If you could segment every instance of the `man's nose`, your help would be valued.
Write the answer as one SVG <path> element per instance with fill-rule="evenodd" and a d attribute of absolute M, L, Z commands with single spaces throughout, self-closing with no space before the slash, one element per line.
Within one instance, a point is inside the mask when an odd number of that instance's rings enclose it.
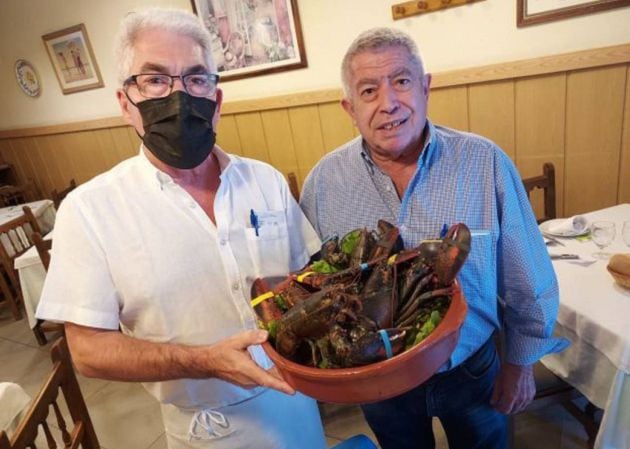
<path fill-rule="evenodd" d="M 381 111 L 388 113 L 392 113 L 396 111 L 399 106 L 399 102 L 398 100 L 397 93 L 390 85 L 382 86 L 380 94 L 380 101 Z"/>
<path fill-rule="evenodd" d="M 174 77 L 173 79 L 173 83 L 171 91 L 175 91 L 178 90 L 182 91 L 187 92 L 184 84 L 183 79 L 180 75 L 179 77 Z"/>

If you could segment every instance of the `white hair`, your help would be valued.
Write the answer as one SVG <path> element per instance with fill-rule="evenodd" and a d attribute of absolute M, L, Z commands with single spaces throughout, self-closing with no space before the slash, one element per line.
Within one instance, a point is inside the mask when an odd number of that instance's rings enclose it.
<path fill-rule="evenodd" d="M 408 51 L 411 61 L 419 70 L 421 77 L 425 74 L 422 58 L 417 46 L 411 37 L 407 34 L 399 30 L 391 28 L 380 27 L 367 30 L 360 34 L 351 44 L 346 52 L 342 62 L 341 73 L 342 82 L 344 93 L 347 98 L 351 97 L 350 79 L 352 74 L 351 64 L 356 56 L 364 52 L 377 51 L 390 47 L 400 47 L 404 48 Z"/>
<path fill-rule="evenodd" d="M 128 13 L 121 23 L 115 39 L 115 56 L 118 66 L 118 76 L 120 85 L 129 77 L 134 56 L 134 46 L 140 32 L 151 29 L 158 29 L 175 33 L 190 37 L 201 47 L 206 64 L 210 72 L 216 72 L 216 67 L 212 57 L 211 36 L 201 20 L 192 13 L 184 10 L 174 9 L 151 8 L 144 10 Z"/>

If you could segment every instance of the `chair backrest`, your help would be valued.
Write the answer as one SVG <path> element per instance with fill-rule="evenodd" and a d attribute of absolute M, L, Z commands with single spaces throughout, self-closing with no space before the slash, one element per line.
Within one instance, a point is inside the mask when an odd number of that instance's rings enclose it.
<path fill-rule="evenodd" d="M 549 162 L 543 163 L 543 174 L 538 176 L 523 179 L 523 183 L 526 191 L 531 201 L 531 193 L 536 189 L 543 189 L 544 207 L 544 215 L 536 220 L 540 223 L 548 220 L 556 218 L 556 201 L 555 178 L 555 169 L 553 164 Z"/>
<path fill-rule="evenodd" d="M 12 185 L 4 185 L 0 187 L 0 205 L 4 207 L 22 204 L 22 203 L 26 202 L 26 195 L 24 189 L 20 187 Z"/>
<path fill-rule="evenodd" d="M 41 346 L 47 344 L 48 340 L 46 336 L 47 332 L 64 334 L 64 326 L 60 323 L 49 322 L 41 319 L 36 319 L 35 325 L 33 326 L 32 330 L 37 341 Z M 32 239 L 45 270 L 47 271 L 50 263 L 50 252 L 52 245 L 52 239 L 44 239 L 40 233 L 34 232 L 32 235 Z"/>
<path fill-rule="evenodd" d="M 58 209 L 60 204 L 65 197 L 77 186 L 75 179 L 73 178 L 70 182 L 69 186 L 61 190 L 54 189 L 51 193 L 52 198 L 56 209 Z"/>
<path fill-rule="evenodd" d="M 32 240 L 37 250 L 39 256 L 46 271 L 47 271 L 50 263 L 50 252 L 52 245 L 52 239 L 47 239 L 45 240 L 39 232 L 34 232 L 32 235 Z"/>
<path fill-rule="evenodd" d="M 56 441 L 66 448 L 98 449 L 100 446 L 89 414 L 72 366 L 70 354 L 64 338 L 60 338 L 52 347 L 51 351 L 53 364 L 52 372 L 48 377 L 11 438 L 4 431 L 0 431 L 0 449 L 19 449 L 34 448 L 36 439 L 41 426 L 49 448 L 57 447 Z M 60 390 L 65 401 L 72 420 L 69 424 L 69 430 L 63 417 L 58 401 Z M 48 419 L 51 407 L 54 415 L 54 425 L 49 425 Z M 61 438 L 60 442 L 52 433 L 58 433 Z"/>
<path fill-rule="evenodd" d="M 298 182 L 295 173 L 291 172 L 287 174 L 287 176 L 289 188 L 291 192 L 292 195 L 296 201 L 300 201 L 299 200 L 300 195 Z"/>
<path fill-rule="evenodd" d="M 28 250 L 33 244 L 32 235 L 36 232 L 41 234 L 40 227 L 31 210 L 28 206 L 23 206 L 23 214 L 5 223 L 0 225 L 0 260 L 12 286 L 16 292 L 19 292 L 20 288 L 16 270 L 14 268 L 14 260 Z"/>

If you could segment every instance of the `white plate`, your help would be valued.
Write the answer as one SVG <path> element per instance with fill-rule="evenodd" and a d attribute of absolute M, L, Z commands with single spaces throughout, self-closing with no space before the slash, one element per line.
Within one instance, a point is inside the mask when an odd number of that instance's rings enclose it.
<path fill-rule="evenodd" d="M 562 223 L 567 218 L 560 218 L 556 219 L 549 220 L 540 224 L 539 227 L 540 230 L 543 234 L 555 237 L 576 237 L 588 234 L 589 230 L 587 229 L 581 232 L 576 232 L 572 231 L 564 233 L 558 233 L 550 232 L 549 229 Z"/>

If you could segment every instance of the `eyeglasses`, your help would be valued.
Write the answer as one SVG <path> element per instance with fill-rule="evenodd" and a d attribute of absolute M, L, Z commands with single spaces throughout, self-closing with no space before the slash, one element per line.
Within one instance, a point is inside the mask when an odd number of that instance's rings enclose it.
<path fill-rule="evenodd" d="M 172 91 L 175 79 L 180 79 L 186 92 L 191 95 L 197 97 L 207 97 L 215 95 L 219 79 L 219 75 L 211 73 L 192 73 L 184 75 L 171 75 L 155 73 L 150 74 L 139 74 L 133 75 L 126 79 L 123 84 L 123 89 L 126 95 L 130 85 L 136 85 L 141 96 L 149 99 L 162 98 L 168 96 Z"/>

